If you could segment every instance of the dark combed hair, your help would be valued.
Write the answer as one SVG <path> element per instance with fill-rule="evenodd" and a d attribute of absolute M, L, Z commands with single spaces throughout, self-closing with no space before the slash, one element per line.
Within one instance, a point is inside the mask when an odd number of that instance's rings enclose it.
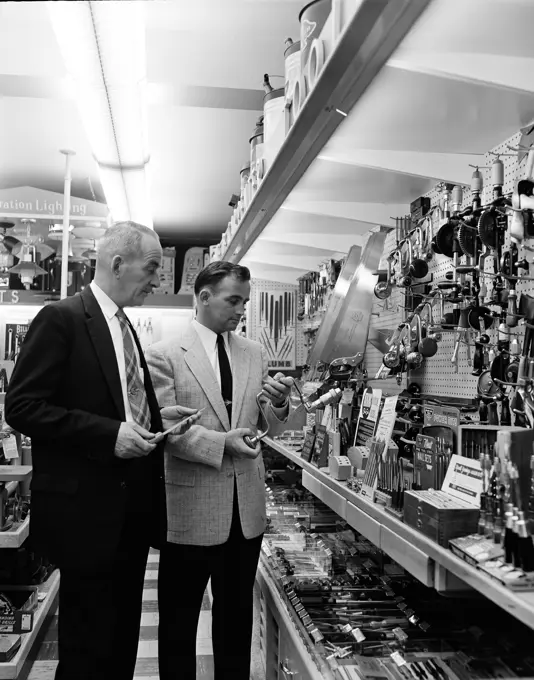
<path fill-rule="evenodd" d="M 249 268 L 225 261 L 212 262 L 199 273 L 195 282 L 194 291 L 197 297 L 201 290 L 207 287 L 215 289 L 222 280 L 229 276 L 234 276 L 239 282 L 247 282 L 251 279 Z"/>

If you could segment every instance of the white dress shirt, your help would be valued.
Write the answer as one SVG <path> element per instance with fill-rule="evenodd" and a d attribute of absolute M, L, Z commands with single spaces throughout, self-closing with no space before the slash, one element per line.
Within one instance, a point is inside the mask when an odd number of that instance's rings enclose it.
<path fill-rule="evenodd" d="M 90 285 L 91 290 L 95 297 L 101 309 L 108 324 L 114 348 L 118 366 L 121 384 L 125 413 L 127 422 L 134 422 L 129 401 L 127 383 L 122 330 L 120 323 L 116 315 L 119 308 L 99 286 L 93 282 Z M 132 335 L 132 340 L 137 358 L 138 366 L 142 370 L 137 346 Z"/>
<path fill-rule="evenodd" d="M 210 329 L 202 325 L 195 319 L 192 324 L 200 339 L 216 376 L 219 386 L 221 386 L 221 382 L 217 340 L 217 334 Z M 231 368 L 231 354 L 229 344 L 229 332 L 222 333 L 228 358 Z"/>
<path fill-rule="evenodd" d="M 210 329 L 202 325 L 195 319 L 192 324 L 200 339 L 217 378 L 220 387 L 221 383 L 217 342 L 217 334 Z M 269 399 L 270 406 L 278 418 L 285 418 L 288 408 L 288 399 L 280 406 L 274 406 Z M 229 332 L 224 332 L 223 336 L 230 366 L 232 369 L 231 358 L 231 354 L 229 344 Z"/>

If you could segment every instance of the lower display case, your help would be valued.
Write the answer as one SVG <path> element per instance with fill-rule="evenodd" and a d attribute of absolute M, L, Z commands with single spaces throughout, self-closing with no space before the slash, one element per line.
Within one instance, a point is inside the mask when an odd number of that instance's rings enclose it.
<path fill-rule="evenodd" d="M 265 451 L 267 506 L 267 523 L 257 577 L 261 606 L 259 643 L 265 680 L 317 680 L 322 677 L 331 680 L 479 680 L 534 677 L 534 655 L 531 651 L 532 631 L 473 590 L 473 597 L 444 597 L 439 593 L 448 586 L 457 588 L 448 572 L 423 550 L 404 536 L 334 490 L 311 470 L 299 470 L 285 457 L 272 449 Z M 343 512 L 343 517 L 326 504 L 330 502 Z"/>
<path fill-rule="evenodd" d="M 0 663 L 0 680 L 13 680 L 19 677 L 21 673 L 26 660 L 45 620 L 50 611 L 59 590 L 60 575 L 58 569 L 51 574 L 46 582 L 40 585 L 38 589 L 40 601 L 34 616 L 33 628 L 31 632 L 21 635 L 22 640 L 20 648 L 15 656 L 8 662 L 4 662 Z"/>
<path fill-rule="evenodd" d="M 332 478 L 327 469 L 320 469 L 302 459 L 299 453 L 271 438 L 265 438 L 265 444 L 284 456 L 294 464 L 303 469 L 303 479 L 307 480 L 308 488 L 328 505 L 329 499 L 334 498 L 335 504 L 339 507 L 341 497 L 348 501 L 344 511 L 347 522 L 385 552 L 399 561 L 406 570 L 427 585 L 438 585 L 438 591 L 456 593 L 470 587 L 481 594 L 526 625 L 534 630 L 534 592 L 516 592 L 506 587 L 458 557 L 450 550 L 440 546 L 422 533 L 410 527 L 379 505 L 359 495 L 346 484 Z M 404 557 L 411 553 L 416 557 Z"/>

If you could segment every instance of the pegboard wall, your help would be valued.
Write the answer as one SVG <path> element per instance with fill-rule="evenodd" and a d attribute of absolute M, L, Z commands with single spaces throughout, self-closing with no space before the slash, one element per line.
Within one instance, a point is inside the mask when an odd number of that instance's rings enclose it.
<path fill-rule="evenodd" d="M 284 329 L 283 342 L 288 335 L 288 344 L 291 340 L 290 335 L 294 338 L 294 344 L 295 350 L 289 350 L 292 359 L 296 366 L 301 366 L 306 362 L 307 352 L 302 324 L 297 321 L 298 286 L 259 279 L 253 279 L 251 285 L 251 299 L 246 312 L 246 321 L 247 337 L 260 343 L 266 347 L 271 360 L 275 356 L 271 353 L 276 350 L 271 331 L 265 338 L 265 316 L 262 316 L 261 301 L 261 294 L 277 294 L 283 297 L 285 293 L 291 295 L 290 312 L 288 321 L 287 334 Z M 280 370 L 290 369 L 290 366 L 279 366 Z M 288 359 L 285 352 L 283 357 L 284 363 Z"/>
<path fill-rule="evenodd" d="M 460 345 L 458 364 L 453 364 L 451 360 L 454 350 L 456 334 L 451 331 L 443 332 L 437 355 L 425 360 L 421 369 L 404 374 L 400 386 L 395 377 L 384 380 L 372 380 L 382 364 L 383 354 L 368 342 L 365 361 L 372 386 L 381 388 L 386 394 L 397 394 L 410 382 L 418 382 L 424 394 L 440 397 L 472 399 L 476 397 L 478 377 L 472 375 L 475 331 L 469 333 L 470 348 L 465 344 Z M 501 154 L 504 167 L 503 195 L 510 195 L 524 172 L 524 161 L 518 164 L 518 154 L 508 148 L 518 146 L 522 135 L 518 133 L 487 153 L 481 163 L 487 167 L 480 168 L 484 178 L 484 187 L 481 198 L 484 206 L 492 201 L 491 166 L 497 154 Z M 390 298 L 384 301 L 375 299 L 370 327 L 387 337 L 405 320 L 405 289 L 394 287 Z M 429 263 L 429 275 L 422 281 L 431 281 L 435 284 L 446 279 L 446 274 L 453 270 L 452 259 L 437 253 Z M 387 257 L 396 247 L 396 233 L 393 229 L 387 236 L 380 269 L 385 270 L 387 266 Z M 533 276 L 534 266 L 530 249 L 534 244 L 531 239 L 525 241 L 520 249 L 519 258 L 525 257 L 530 263 L 530 270 L 524 276 Z M 523 293 L 534 294 L 534 281 L 517 281 L 518 296 Z M 430 198 L 432 207 L 439 205 L 440 191 L 439 186 L 425 195 Z M 436 234 L 443 221 L 437 211 L 433 213 L 432 234 Z M 511 329 L 510 337 L 516 337 L 522 343 L 524 330 L 520 323 L 516 328 Z M 468 207 L 472 201 L 470 187 L 464 187 L 463 208 Z M 492 346 L 497 342 L 497 322 L 489 333 Z M 480 303 L 497 312 L 500 308 L 481 298 Z M 434 306 L 434 322 L 439 323 L 439 304 Z M 485 272 L 492 273 L 493 262 L 487 259 Z M 489 292 L 492 287 L 491 279 L 487 276 L 485 280 Z M 452 311 L 452 305 L 445 303 L 445 313 Z M 509 245 L 510 238 L 507 234 L 505 248 Z M 464 265 L 467 258 L 463 257 L 459 262 Z"/>

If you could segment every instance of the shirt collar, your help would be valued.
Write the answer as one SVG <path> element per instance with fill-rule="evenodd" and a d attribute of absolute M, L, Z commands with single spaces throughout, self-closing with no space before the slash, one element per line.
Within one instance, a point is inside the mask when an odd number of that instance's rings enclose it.
<path fill-rule="evenodd" d="M 214 351 L 216 347 L 217 343 L 217 339 L 218 335 L 213 331 L 200 323 L 196 319 L 192 322 L 196 331 L 203 343 L 205 347 L 209 348 Z M 228 349 L 229 346 L 229 333 L 225 331 L 222 335 L 224 339 L 225 344 Z"/>
<path fill-rule="evenodd" d="M 110 320 L 116 315 L 119 308 L 113 300 L 93 281 L 90 285 L 92 291 L 98 303 L 101 308 L 103 313 L 108 320 Z"/>

